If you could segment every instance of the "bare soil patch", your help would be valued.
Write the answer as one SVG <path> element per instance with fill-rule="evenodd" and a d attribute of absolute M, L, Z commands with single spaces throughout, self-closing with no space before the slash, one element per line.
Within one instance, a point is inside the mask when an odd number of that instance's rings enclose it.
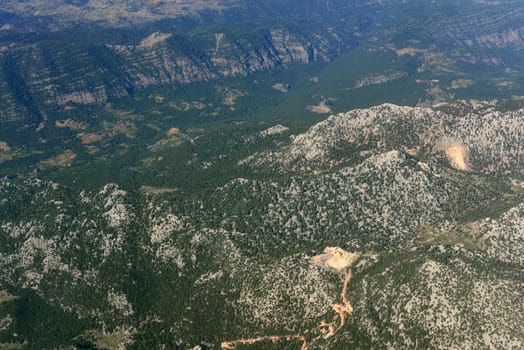
<path fill-rule="evenodd" d="M 77 156 L 77 154 L 70 150 L 66 150 L 65 152 L 54 157 L 52 157 L 46 160 L 41 162 L 42 167 L 43 166 L 50 167 L 63 167 L 71 165 L 71 164 Z"/>

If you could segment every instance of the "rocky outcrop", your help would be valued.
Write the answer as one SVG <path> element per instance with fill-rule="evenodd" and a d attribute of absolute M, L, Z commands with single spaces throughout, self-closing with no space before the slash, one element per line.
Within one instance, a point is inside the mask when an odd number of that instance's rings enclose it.
<path fill-rule="evenodd" d="M 385 104 L 367 109 L 362 109 L 334 115 L 310 128 L 307 132 L 294 136 L 290 145 L 281 150 L 266 153 L 256 161 L 265 164 L 275 164 L 311 167 L 337 164 L 342 159 L 355 156 L 351 149 L 360 147 L 362 156 L 378 153 L 400 150 L 421 156 L 436 156 L 449 161 L 449 165 L 459 170 L 468 171 L 472 170 L 486 173 L 505 172 L 522 173 L 523 156 L 522 137 L 524 130 L 521 121 L 524 114 L 524 110 L 503 113 L 491 110 L 478 111 L 459 116 L 438 111 L 429 108 L 403 107 L 390 104 Z"/>

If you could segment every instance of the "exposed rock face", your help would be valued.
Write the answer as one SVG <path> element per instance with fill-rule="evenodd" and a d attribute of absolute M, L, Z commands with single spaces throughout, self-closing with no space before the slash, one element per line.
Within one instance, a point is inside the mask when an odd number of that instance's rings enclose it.
<path fill-rule="evenodd" d="M 0 49 L 0 59 L 6 62 L 0 74 L 0 90 L 5 92 L 0 98 L 3 107 L 0 111 L 0 123 L 10 123 L 20 121 L 37 125 L 42 121 L 42 107 L 56 105 L 63 109 L 77 105 L 104 104 L 110 99 L 127 96 L 138 89 L 167 84 L 186 84 L 247 75 L 262 71 L 297 63 L 302 64 L 330 61 L 354 45 L 355 41 L 353 34 L 346 34 L 342 40 L 337 33 L 342 28 L 334 29 L 328 25 L 322 27 L 300 29 L 300 33 L 285 27 L 266 28 L 247 33 L 239 32 L 206 32 L 198 34 L 179 34 L 154 32 L 133 45 L 118 45 L 110 44 L 90 46 L 56 43 L 57 47 L 51 47 L 47 41 L 34 44 L 14 44 Z M 39 101 L 45 101 L 42 106 Z"/>
<path fill-rule="evenodd" d="M 306 107 L 306 109 L 312 112 L 320 114 L 327 114 L 332 112 L 331 108 L 332 104 L 330 100 L 324 100 L 319 103 L 320 104 L 314 105 L 310 105 Z"/>
<path fill-rule="evenodd" d="M 442 8 L 432 2 L 425 4 L 427 13 L 410 19 L 413 28 L 420 28 L 420 32 L 406 34 L 391 26 L 391 20 L 404 20 L 398 13 L 391 15 L 391 10 L 400 7 L 411 10 L 416 1 L 383 0 L 379 1 L 312 1 L 299 8 L 286 1 L 268 0 L 264 2 L 231 0 L 199 1 L 81 1 L 25 2 L 6 0 L 0 8 L 26 24 L 18 26 L 7 22 L 0 29 L 17 31 L 36 30 L 40 21 L 49 21 L 42 31 L 59 31 L 80 22 L 125 27 L 132 23 L 184 18 L 190 22 L 182 31 L 155 24 L 151 29 L 139 29 L 141 37 L 130 39 L 116 39 L 111 35 L 89 33 L 75 41 L 63 41 L 62 34 L 17 44 L 8 38 L 0 43 L 0 60 L 5 63 L 0 73 L 1 104 L 0 123 L 38 126 L 45 118 L 44 107 L 58 105 L 62 110 L 74 105 L 98 104 L 131 94 L 138 89 L 165 84 L 185 84 L 245 75 L 297 63 L 328 62 L 362 42 L 373 42 L 378 37 L 393 41 L 396 36 L 419 43 L 421 37 L 431 38 L 432 47 L 411 47 L 399 50 L 397 54 L 424 55 L 425 61 L 452 66 L 457 63 L 477 64 L 481 63 L 491 66 L 507 66 L 517 72 L 521 66 L 512 66 L 521 59 L 506 60 L 507 53 L 496 49 L 509 49 L 518 58 L 523 47 L 524 28 L 518 23 L 524 11 L 513 2 L 504 2 L 505 6 L 492 2 L 476 3 L 469 9 L 452 16 L 442 15 Z M 358 79 L 354 87 L 361 88 L 407 78 L 409 74 L 384 67 L 384 71 L 371 73 Z M 191 31 L 197 24 L 218 24 L 222 25 Z M 326 113 L 329 106 L 310 106 L 317 112 Z M 451 49 L 459 51 L 448 58 L 441 55 Z M 246 28 L 244 22 L 257 20 L 257 26 Z M 457 82 L 452 87 L 464 87 L 465 82 Z M 282 92 L 290 87 L 275 85 Z M 131 38 L 136 34 L 136 29 L 131 29 Z M 472 47 L 479 48 L 478 52 L 471 52 Z"/>
<path fill-rule="evenodd" d="M 170 33 L 163 33 L 155 32 L 150 35 L 142 40 L 138 46 L 140 48 L 151 48 L 160 43 L 170 38 L 173 35 Z"/>
<path fill-rule="evenodd" d="M 468 170 L 468 151 L 464 146 L 460 145 L 452 145 L 446 149 L 446 154 L 450 160 L 451 165 L 455 168 L 459 170 Z"/>
<path fill-rule="evenodd" d="M 493 13 L 488 9 L 464 16 L 460 16 L 460 20 L 456 21 L 459 16 L 452 16 L 443 21 L 431 20 L 429 24 L 429 30 L 435 33 L 435 38 L 440 41 L 456 42 L 468 47 L 479 46 L 491 48 L 515 48 L 520 49 L 524 47 L 524 27 L 520 24 L 510 24 L 510 22 L 500 30 L 493 30 L 508 18 L 514 18 L 524 15 L 524 10 L 521 8 L 514 8 L 503 14 L 501 13 Z"/>
<path fill-rule="evenodd" d="M 265 137 L 281 134 L 286 132 L 290 129 L 284 125 L 278 124 L 260 132 L 260 136 Z"/>
<path fill-rule="evenodd" d="M 318 264 L 326 267 L 331 268 L 339 272 L 342 272 L 348 267 L 359 257 L 359 253 L 350 253 L 346 251 L 339 247 L 325 247 L 324 254 L 318 255 L 313 257 L 313 261 Z"/>
<path fill-rule="evenodd" d="M 351 45 L 351 40 L 339 41 L 335 35 L 325 35 L 326 28 L 320 29 L 316 32 L 309 33 L 308 37 L 302 37 L 285 28 L 276 28 L 257 32 L 239 37 L 219 32 L 186 38 L 178 37 L 172 39 L 166 34 L 155 34 L 145 39 L 137 46 L 107 46 L 113 52 L 126 62 L 126 72 L 135 86 L 142 87 L 153 85 L 171 83 L 188 83 L 235 76 L 240 75 L 244 76 L 253 73 L 292 63 L 308 63 L 321 61 L 325 62 L 331 60 Z M 194 45 L 203 48 L 198 58 L 195 54 L 188 55 L 187 48 L 177 47 L 180 40 L 188 40 Z M 145 74 L 144 65 L 149 68 Z"/>

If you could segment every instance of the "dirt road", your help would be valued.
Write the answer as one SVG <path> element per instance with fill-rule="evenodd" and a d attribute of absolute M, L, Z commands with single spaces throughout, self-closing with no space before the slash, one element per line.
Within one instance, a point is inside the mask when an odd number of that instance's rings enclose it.
<path fill-rule="evenodd" d="M 321 321 L 318 327 L 320 333 L 317 337 L 313 338 L 309 344 L 305 336 L 301 335 L 264 336 L 252 338 L 233 340 L 235 341 L 225 341 L 221 343 L 221 349 L 226 350 L 235 350 L 237 345 L 249 345 L 264 341 L 271 341 L 272 343 L 276 343 L 286 341 L 303 341 L 300 350 L 308 350 L 309 346 L 313 344 L 322 338 L 326 339 L 332 336 L 345 325 L 347 316 L 352 314 L 353 310 L 352 306 L 347 296 L 347 289 L 352 276 L 351 265 L 358 257 L 358 255 L 354 255 L 352 259 L 348 260 L 349 262 L 341 293 L 341 304 L 332 304 L 332 308 L 336 314 L 334 318 L 331 322 Z"/>

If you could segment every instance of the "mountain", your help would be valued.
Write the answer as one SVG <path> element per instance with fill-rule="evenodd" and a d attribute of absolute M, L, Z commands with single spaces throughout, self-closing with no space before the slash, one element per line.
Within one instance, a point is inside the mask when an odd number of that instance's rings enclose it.
<path fill-rule="evenodd" d="M 37 163 L 64 150 L 54 140 L 61 139 L 78 149 L 82 147 L 81 138 L 64 130 L 62 122 L 69 119 L 89 127 L 90 134 L 101 134 L 116 117 L 111 106 L 118 105 L 136 115 L 160 114 L 163 120 L 173 117 L 176 124 L 194 124 L 243 118 L 258 113 L 269 115 L 296 114 L 308 105 L 308 114 L 336 112 L 388 102 L 430 106 L 443 101 L 475 98 L 484 100 L 522 96 L 522 27 L 520 23 L 523 9 L 519 2 L 463 2 L 375 1 L 361 2 L 333 1 L 309 1 L 297 6 L 294 1 L 269 1 L 213 1 L 209 2 L 179 1 L 130 2 L 76 1 L 33 2 L 7 1 L 0 5 L 0 87 L 2 108 L 0 112 L 0 140 L 8 144 L 16 156 L 10 167 Z M 310 102 L 305 106 L 285 105 L 307 97 Z M 185 103 L 200 107 L 188 113 Z M 288 87 L 284 90 L 271 88 L 280 84 Z M 372 96 L 380 96 L 381 100 L 367 101 Z M 230 101 L 224 106 L 218 99 Z M 244 85 L 242 89 L 227 86 Z"/>
<path fill-rule="evenodd" d="M 162 86 L 173 85 L 180 89 L 180 85 L 246 75 L 291 64 L 304 64 L 318 62 L 328 62 L 350 48 L 356 40 L 353 35 L 347 35 L 342 41 L 333 27 L 299 28 L 288 28 L 284 25 L 260 29 L 227 31 L 215 30 L 202 33 L 186 34 L 153 32 L 133 45 L 74 43 L 64 45 L 61 36 L 40 42 L 5 46 L 2 55 L 4 70 L 1 79 L 5 93 L 4 104 L 11 107 L 4 110 L 1 119 L 3 123 L 33 121 L 37 125 L 43 118 L 29 119 L 40 116 L 47 106 L 60 110 L 95 104 L 104 104 L 111 100 L 131 95 L 137 90 L 142 90 L 152 86 Z M 330 31 L 334 32 L 330 35 L 324 35 Z"/>
<path fill-rule="evenodd" d="M 451 349 L 523 349 L 524 163 L 523 6 L 521 1 L 319 0 L 108 1 L 96 0 L 3 1 L 0 10 L 0 349 Z"/>
<path fill-rule="evenodd" d="M 520 348 L 522 344 L 522 254 L 524 250 L 522 164 L 519 149 L 523 111 L 499 112 L 486 105 L 460 103 L 443 106 L 441 110 L 383 105 L 335 115 L 294 136 L 286 126 L 262 127 L 249 131 L 235 125 L 243 137 L 221 141 L 228 145 L 236 141 L 238 157 L 219 163 L 207 153 L 192 154 L 193 182 L 199 182 L 198 171 L 216 173 L 215 167 L 227 169 L 229 176 L 190 187 L 165 188 L 145 186 L 138 190 L 125 190 L 115 183 L 96 189 L 80 189 L 25 175 L 1 179 L 0 188 L 2 248 L 1 255 L 3 297 L 0 340 L 27 348 L 72 347 L 141 349 L 150 348 L 272 348 L 272 342 L 287 348 L 403 348 L 420 346 L 437 349 L 462 348 Z M 241 149 L 266 141 L 264 148 L 246 156 Z M 211 135 L 205 134 L 182 143 L 208 144 Z M 158 171 L 155 160 L 142 171 Z M 50 336 L 48 326 L 58 329 Z M 462 109 L 465 115 L 449 114 Z"/>
<path fill-rule="evenodd" d="M 314 126 L 306 133 L 296 136 L 288 148 L 257 157 L 257 162 L 262 163 L 265 167 L 280 163 L 284 167 L 316 164 L 320 167 L 327 164 L 331 166 L 355 157 L 361 157 L 377 152 L 400 150 L 412 156 L 423 157 L 438 155 L 442 158 L 448 158 L 450 165 L 459 170 L 483 173 L 511 173 L 522 174 L 523 169 L 521 163 L 522 151 L 520 123 L 523 117 L 522 110 L 505 113 L 482 107 L 461 115 L 455 111 L 456 106 L 448 106 L 450 111 L 442 111 L 425 108 L 400 107 L 388 104 L 364 110 L 357 110 L 332 116 Z"/>

